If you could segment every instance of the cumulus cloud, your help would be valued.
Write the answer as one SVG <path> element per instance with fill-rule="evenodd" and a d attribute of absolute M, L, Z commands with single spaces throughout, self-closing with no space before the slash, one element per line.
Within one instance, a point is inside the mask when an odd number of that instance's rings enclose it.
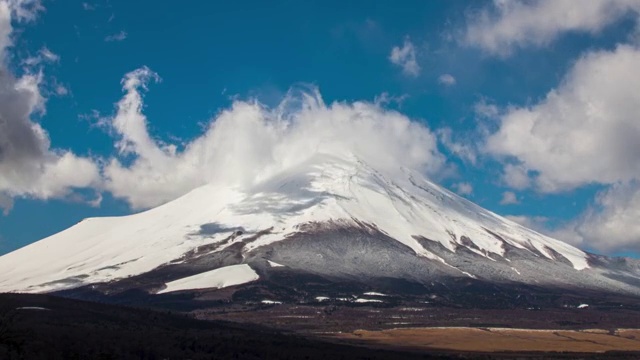
<path fill-rule="evenodd" d="M 605 190 L 597 196 L 592 206 L 568 226 L 555 231 L 553 235 L 573 244 L 607 252 L 624 249 L 640 249 L 640 234 L 638 218 L 640 211 L 640 192 L 637 185 L 640 180 L 640 91 L 640 74 L 636 69 L 640 59 L 640 48 L 632 45 L 618 45 L 614 50 L 589 51 L 576 61 L 559 85 L 536 104 L 520 107 L 515 106 L 489 111 L 498 121 L 498 129 L 487 137 L 483 150 L 504 161 L 503 181 L 513 189 L 522 189 L 533 186 L 539 192 L 561 192 L 592 184 L 605 185 Z"/>
<path fill-rule="evenodd" d="M 421 69 L 416 59 L 416 50 L 414 45 L 409 38 L 405 38 L 404 42 L 402 47 L 397 46 L 393 47 L 390 54 L 389 59 L 392 63 L 401 67 L 404 74 L 409 76 L 416 77 L 420 74 Z"/>
<path fill-rule="evenodd" d="M 33 20 L 41 7 L 39 2 L 27 0 L 0 1 L 0 42 L 2 58 L 0 66 L 0 207 L 6 212 L 12 208 L 14 197 L 28 197 L 42 199 L 65 196 L 72 192 L 74 188 L 90 186 L 99 180 L 98 167 L 89 159 L 79 157 L 68 151 L 50 148 L 50 142 L 47 132 L 37 123 L 31 119 L 37 115 L 45 113 L 45 100 L 40 91 L 42 72 L 33 73 L 28 72 L 18 77 L 8 69 L 6 55 L 12 44 L 11 37 L 13 30 L 13 22 Z M 52 54 L 45 52 L 41 55 L 46 57 Z"/>
<path fill-rule="evenodd" d="M 635 181 L 628 183 L 614 185 L 598 194 L 594 202 L 580 218 L 565 227 L 552 234 L 570 243 L 604 252 L 625 251 L 640 251 L 640 200 L 640 183 Z"/>
<path fill-rule="evenodd" d="M 438 81 L 441 85 L 448 86 L 452 86 L 456 84 L 456 79 L 450 74 L 443 74 L 439 76 Z"/>
<path fill-rule="evenodd" d="M 519 202 L 515 193 L 511 191 L 504 191 L 502 195 L 502 200 L 501 198 L 500 204 L 505 205 L 514 204 L 518 204 Z"/>
<path fill-rule="evenodd" d="M 491 154 L 515 159 L 518 165 L 505 167 L 505 176 L 515 179 L 509 184 L 517 189 L 527 186 L 524 173 L 535 174 L 535 183 L 538 189 L 545 192 L 552 192 L 570 189 L 591 183 L 612 184 L 640 178 L 640 122 L 637 117 L 640 112 L 640 74 L 637 70 L 637 65 L 640 61 L 640 49 L 627 45 L 621 45 L 612 51 L 596 51 L 588 53 L 578 60 L 557 88 L 549 92 L 543 100 L 533 106 L 509 108 L 499 119 L 499 130 L 487 138 L 485 149 Z"/>
<path fill-rule="evenodd" d="M 494 0 L 492 6 L 470 14 L 463 42 L 469 45 L 478 47 L 491 54 L 502 56 L 506 56 L 512 53 L 515 49 L 529 46 L 542 47 L 551 43 L 561 35 L 568 32 L 596 33 L 623 17 L 629 15 L 637 17 L 640 10 L 640 2 L 636 0 L 593 0 L 581 2 L 578 6 L 574 0 L 537 0 L 533 1 L 517 0 Z"/>
<path fill-rule="evenodd" d="M 126 199 L 133 208 L 151 207 L 173 199 L 204 183 L 222 183 L 248 187 L 255 182 L 306 160 L 318 154 L 341 156 L 352 154 L 380 169 L 392 171 L 402 166 L 433 174 L 443 167 L 445 160 L 437 149 L 437 139 L 429 129 L 397 112 L 384 109 L 375 103 L 363 102 L 325 104 L 316 88 L 293 89 L 276 108 L 269 108 L 253 100 L 244 101 L 236 100 L 229 108 L 222 111 L 212 120 L 203 134 L 185 145 L 181 151 L 177 145 L 159 141 L 149 136 L 147 119 L 142 112 L 143 104 L 142 94 L 149 82 L 159 78 L 149 68 L 141 68 L 126 75 L 123 81 L 124 97 L 117 103 L 117 112 L 111 122 L 113 130 L 119 138 L 116 145 L 119 152 L 133 160 L 122 162 L 114 157 L 104 169 L 106 188 L 117 197 Z"/>

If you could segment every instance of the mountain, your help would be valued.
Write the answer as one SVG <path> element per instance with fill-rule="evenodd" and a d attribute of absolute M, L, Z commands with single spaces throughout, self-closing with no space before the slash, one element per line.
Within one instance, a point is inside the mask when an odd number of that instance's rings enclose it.
<path fill-rule="evenodd" d="M 131 216 L 86 219 L 66 230 L 0 257 L 0 292 L 55 292 L 80 296 L 130 294 L 152 298 L 219 289 L 250 289 L 257 299 L 268 297 L 265 303 L 321 300 L 355 291 L 366 292 L 370 297 L 354 296 L 350 302 L 379 302 L 383 294 L 410 294 L 435 298 L 457 290 L 468 302 L 473 293 L 514 295 L 509 289 L 564 292 L 616 294 L 633 297 L 640 296 L 640 263 L 635 260 L 594 255 L 526 228 L 480 207 L 433 183 L 417 172 L 403 168 L 378 170 L 354 156 L 319 155 L 248 187 L 207 184 L 163 205 Z"/>

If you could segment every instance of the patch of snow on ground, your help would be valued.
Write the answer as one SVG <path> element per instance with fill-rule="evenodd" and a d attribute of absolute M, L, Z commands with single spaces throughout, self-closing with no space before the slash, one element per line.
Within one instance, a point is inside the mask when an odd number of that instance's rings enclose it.
<path fill-rule="evenodd" d="M 273 267 L 284 267 L 286 266 L 281 264 L 268 260 L 267 260 L 270 266 Z"/>
<path fill-rule="evenodd" d="M 388 296 L 387 294 L 376 292 L 365 292 L 367 293 L 363 293 L 363 295 L 374 296 Z"/>
<path fill-rule="evenodd" d="M 50 310 L 50 309 L 42 307 L 31 306 L 28 306 L 24 307 L 19 307 L 15 309 L 17 310 Z"/>
<path fill-rule="evenodd" d="M 250 282 L 259 279 L 258 275 L 248 264 L 239 264 L 220 268 L 166 283 L 166 288 L 158 292 L 158 294 L 184 290 L 197 289 L 214 288 L 218 289 Z"/>
<path fill-rule="evenodd" d="M 329 297 L 319 296 L 314 298 L 316 299 L 315 300 L 320 302 L 325 301 L 331 300 L 330 299 Z"/>
<path fill-rule="evenodd" d="M 360 298 L 355 300 L 356 303 L 369 303 L 371 302 L 382 303 L 383 301 L 376 299 L 368 299 Z"/>
<path fill-rule="evenodd" d="M 278 301 L 270 300 L 266 300 L 266 299 L 261 301 L 262 304 L 282 304 L 282 302 Z"/>
<path fill-rule="evenodd" d="M 589 305 L 587 304 L 580 304 L 580 305 L 576 307 L 579 309 L 584 309 L 589 307 Z"/>

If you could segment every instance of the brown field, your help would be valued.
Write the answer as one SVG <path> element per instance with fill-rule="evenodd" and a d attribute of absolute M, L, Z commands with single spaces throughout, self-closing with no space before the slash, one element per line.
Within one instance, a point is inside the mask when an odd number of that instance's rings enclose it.
<path fill-rule="evenodd" d="M 622 329 L 611 331 L 595 329 L 589 330 L 537 330 L 493 328 L 406 328 L 376 331 L 358 330 L 348 333 L 334 334 L 338 338 L 344 340 L 355 341 L 364 345 L 368 344 L 372 345 L 409 348 L 427 350 L 442 350 L 484 352 L 566 352 L 599 353 L 610 351 L 640 351 L 640 329 Z"/>

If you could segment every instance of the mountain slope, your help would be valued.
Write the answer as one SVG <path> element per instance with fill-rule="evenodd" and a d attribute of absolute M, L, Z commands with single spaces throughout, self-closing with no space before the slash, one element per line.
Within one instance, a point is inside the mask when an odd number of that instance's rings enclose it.
<path fill-rule="evenodd" d="M 162 292 L 166 283 L 227 266 L 247 264 L 263 277 L 281 268 L 328 277 L 364 281 L 383 278 L 400 279 L 425 284 L 446 278 L 466 278 L 499 283 L 509 282 L 555 286 L 570 286 L 639 295 L 639 272 L 637 264 L 626 261 L 613 266 L 610 259 L 591 255 L 567 244 L 535 232 L 477 206 L 427 180 L 419 174 L 403 168 L 381 173 L 353 156 L 317 155 L 309 160 L 248 188 L 231 188 L 211 184 L 196 189 L 178 199 L 141 213 L 123 217 L 89 218 L 64 231 L 32 244 L 0 258 L 0 291 L 47 292 L 75 288 L 87 285 L 138 279 L 135 286 L 151 293 Z"/>

